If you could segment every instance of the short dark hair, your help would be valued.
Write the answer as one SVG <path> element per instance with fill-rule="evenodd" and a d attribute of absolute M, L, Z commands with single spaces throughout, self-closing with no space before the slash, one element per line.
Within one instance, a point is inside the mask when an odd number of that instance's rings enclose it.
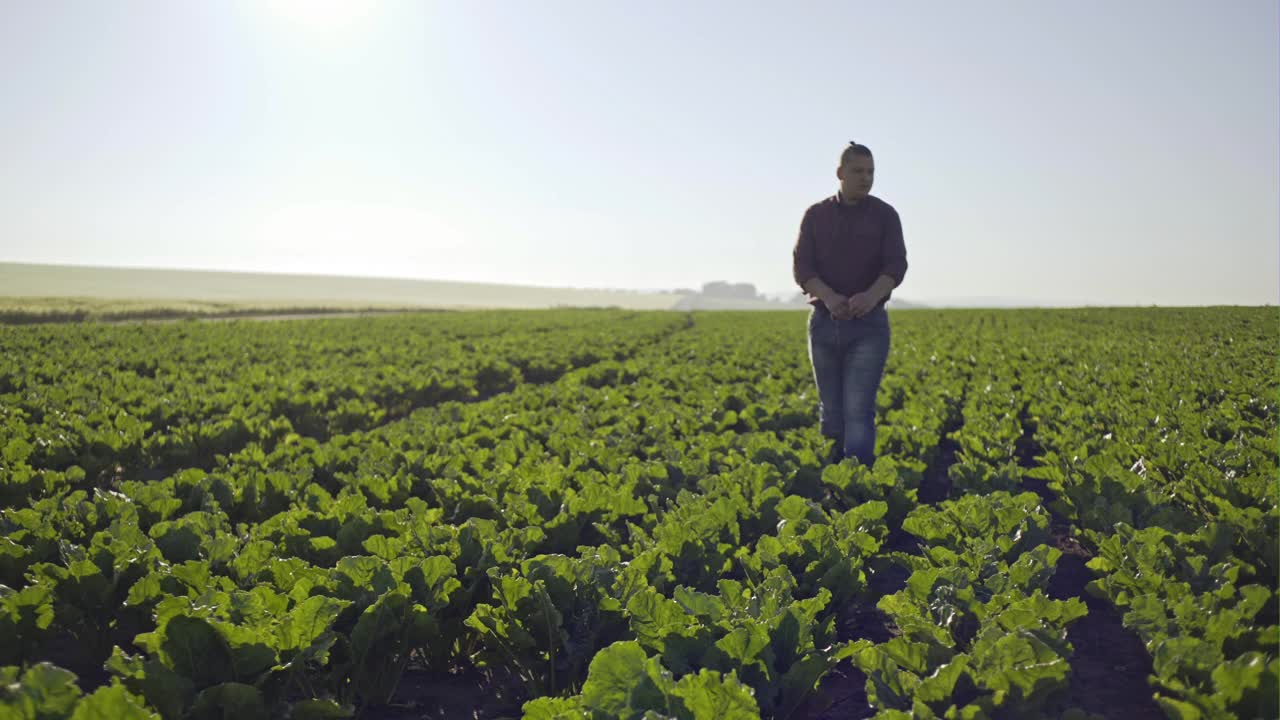
<path fill-rule="evenodd" d="M 855 141 L 851 141 L 848 146 L 843 149 L 840 159 L 840 166 L 843 167 L 850 158 L 854 156 L 864 156 L 870 158 L 874 158 L 869 147 L 860 144 Z"/>

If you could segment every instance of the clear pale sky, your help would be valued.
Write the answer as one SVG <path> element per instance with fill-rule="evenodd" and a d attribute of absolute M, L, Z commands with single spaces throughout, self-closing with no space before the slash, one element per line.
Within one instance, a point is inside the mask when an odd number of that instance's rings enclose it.
<path fill-rule="evenodd" d="M 1280 7 L 1274 0 L 909 3 L 577 2 L 95 1 L 15 0 L 0 5 L 0 261 L 347 274 L 585 287 L 676 288 L 717 280 L 753 283 L 764 292 L 794 292 L 789 256 L 804 208 L 835 191 L 837 154 L 850 139 L 871 146 L 878 164 L 874 194 L 894 205 L 902 216 L 911 269 L 896 296 L 923 302 L 975 296 L 1099 304 L 1275 304 L 1280 298 Z"/>

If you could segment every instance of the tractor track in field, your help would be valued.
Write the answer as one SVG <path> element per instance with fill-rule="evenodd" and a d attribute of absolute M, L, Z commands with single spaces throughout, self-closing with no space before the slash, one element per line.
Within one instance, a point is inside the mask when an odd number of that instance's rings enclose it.
<path fill-rule="evenodd" d="M 1158 720 L 1167 716 L 1153 700 L 1148 681 L 1153 672 L 1152 660 L 1140 638 L 1123 624 L 1121 614 L 1107 601 L 1090 595 L 1085 588 L 1098 576 L 1086 565 L 1094 555 L 1076 536 L 1076 527 L 1053 507 L 1056 497 L 1046 481 L 1028 477 L 1025 473 L 1036 466 L 1035 457 L 1043 450 L 1035 438 L 1036 427 L 1026 402 L 1020 410 L 1019 419 L 1023 432 L 1015 447 L 1019 464 L 1024 472 L 1022 488 L 1039 495 L 1042 506 L 1049 512 L 1052 544 L 1062 553 L 1045 593 L 1054 600 L 1078 598 L 1085 603 L 1088 614 L 1067 626 L 1067 638 L 1073 648 L 1070 663 L 1068 704 L 1105 717 L 1141 720 Z"/>
<path fill-rule="evenodd" d="M 854 604 L 837 616 L 837 640 L 841 642 L 857 639 L 866 639 L 876 643 L 884 642 L 899 634 L 892 622 L 876 605 L 879 599 L 903 590 L 910 574 L 909 570 L 882 556 L 896 551 L 918 556 L 922 552 L 915 539 L 900 527 L 892 527 L 876 559 L 882 561 L 871 571 L 865 600 Z M 842 661 L 822 678 L 819 688 L 797 717 L 812 720 L 851 720 L 870 717 L 877 711 L 868 702 L 865 674 L 846 659 Z M 948 471 L 956 461 L 957 444 L 950 435 L 964 425 L 963 409 L 968 389 L 967 383 L 965 389 L 949 410 L 948 415 L 940 430 L 935 452 L 925 471 L 917 495 L 919 504 L 935 505 L 949 497 L 952 487 Z"/>
<path fill-rule="evenodd" d="M 1152 698 L 1147 679 L 1152 673 L 1151 659 L 1138 635 L 1123 626 L 1121 615 L 1106 601 L 1087 594 L 1086 585 L 1097 577 L 1085 564 L 1094 556 L 1076 537 L 1074 526 L 1050 505 L 1056 498 L 1045 482 L 1023 476 L 1022 489 L 1036 493 L 1050 515 L 1051 544 L 1062 553 L 1045 593 L 1057 601 L 1078 598 L 1086 605 L 1089 614 L 1067 626 L 1067 638 L 1072 643 L 1071 670 L 1065 704 L 1107 718 L 1154 720 L 1166 717 Z M 806 716 L 811 720 L 835 720 L 871 717 L 875 711 L 867 702 L 866 676 L 846 660 L 837 665 L 823 680 Z M 952 489 L 948 472 L 955 459 L 956 445 L 949 435 L 963 425 L 963 396 L 953 409 L 940 434 L 937 453 L 926 472 L 918 496 L 920 504 L 936 504 L 949 497 Z M 892 638 L 898 632 L 873 602 L 856 604 L 838 620 L 838 640 L 867 639 L 879 644 Z M 872 575 L 867 594 L 872 601 L 902 589 L 910 572 L 896 564 L 885 564 Z M 1041 450 L 1035 440 L 1035 428 L 1026 403 L 1018 414 L 1023 432 L 1016 446 L 1017 458 L 1024 472 L 1036 466 L 1034 458 Z M 900 528 L 892 528 L 881 552 L 920 553 L 913 538 Z"/>

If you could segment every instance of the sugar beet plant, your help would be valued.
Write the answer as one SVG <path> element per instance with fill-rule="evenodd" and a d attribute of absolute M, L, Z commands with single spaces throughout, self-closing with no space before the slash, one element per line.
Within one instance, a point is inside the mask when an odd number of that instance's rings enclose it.
<path fill-rule="evenodd" d="M 800 313 L 631 313 L 611 310 L 433 314 L 261 324 L 57 325 L 0 329 L 0 718 L 446 718 L 919 718 L 1276 717 L 1278 629 L 1275 326 L 1270 310 L 1231 310 L 895 311 L 893 349 L 879 397 L 877 465 L 826 464 Z M 1099 681 L 1097 632 L 1137 646 L 1142 662 L 1114 683 L 1128 694 L 1120 706 Z"/>

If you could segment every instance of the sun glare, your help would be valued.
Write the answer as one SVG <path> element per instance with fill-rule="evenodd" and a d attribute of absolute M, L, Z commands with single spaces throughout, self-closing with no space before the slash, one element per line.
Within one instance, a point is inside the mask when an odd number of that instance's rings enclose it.
<path fill-rule="evenodd" d="M 322 35 L 331 35 L 344 30 L 355 24 L 373 12 L 375 4 L 366 0 L 266 0 L 265 7 L 274 18 L 305 32 Z"/>

